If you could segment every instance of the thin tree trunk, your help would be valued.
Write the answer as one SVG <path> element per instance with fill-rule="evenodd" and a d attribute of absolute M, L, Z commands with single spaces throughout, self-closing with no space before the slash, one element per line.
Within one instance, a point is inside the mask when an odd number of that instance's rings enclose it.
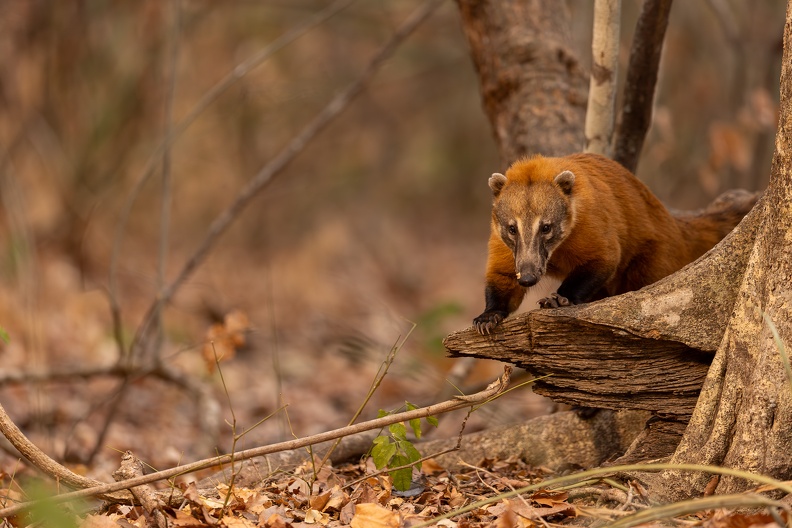
<path fill-rule="evenodd" d="M 632 172 L 636 172 L 641 151 L 651 122 L 654 97 L 663 43 L 671 7 L 673 0 L 645 0 L 641 13 L 637 22 L 626 75 L 624 98 L 620 120 L 616 133 L 613 158 Z"/>
<path fill-rule="evenodd" d="M 564 3 L 552 0 L 457 0 L 465 33 L 468 39 L 480 82 L 483 106 L 491 124 L 504 166 L 527 154 L 562 155 L 580 151 L 584 145 L 582 126 L 585 117 L 586 91 L 585 79 L 578 61 L 569 45 L 571 38 L 568 13 Z"/>
<path fill-rule="evenodd" d="M 621 0 L 595 0 L 594 9 L 594 21 L 592 45 L 592 66 L 585 126 L 586 147 L 584 151 L 612 157 L 612 141 L 615 117 L 615 105 L 619 56 Z"/>

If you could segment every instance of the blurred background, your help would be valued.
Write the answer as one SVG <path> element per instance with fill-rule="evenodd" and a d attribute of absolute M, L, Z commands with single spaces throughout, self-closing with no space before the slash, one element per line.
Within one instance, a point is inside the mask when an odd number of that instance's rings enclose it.
<path fill-rule="evenodd" d="M 454 2 L 447 2 L 407 40 L 346 111 L 312 142 L 244 211 L 165 311 L 161 356 L 167 364 L 212 389 L 228 421 L 230 409 L 207 342 L 234 333 L 220 368 L 240 427 L 246 428 L 286 403 L 289 408 L 245 435 L 242 448 L 344 426 L 363 400 L 390 347 L 403 341 L 387 376 L 363 414 L 364 419 L 402 402 L 431 403 L 447 387 L 445 377 L 454 360 L 446 359 L 441 338 L 466 326 L 482 309 L 490 194 L 485 181 L 492 172 L 505 170 L 480 105 L 478 84 Z M 120 239 L 119 222 L 147 162 L 162 141 L 171 76 L 170 45 L 178 43 L 172 122 L 186 117 L 208 90 L 238 65 L 330 4 L 321 0 L 181 1 L 178 31 L 172 3 L 161 0 L 60 2 L 9 0 L 0 4 L 0 325 L 11 339 L 0 343 L 0 372 L 112 367 L 118 359 L 109 302 L 111 262 L 117 244 L 117 298 L 127 345 L 157 292 L 162 191 L 159 169 L 139 191 Z M 671 208 L 699 208 L 727 188 L 763 189 L 768 179 L 776 124 L 784 1 L 745 2 L 714 0 L 675 3 L 666 38 L 654 119 L 637 174 Z M 206 235 L 208 226 L 249 180 L 341 90 L 358 76 L 369 60 L 420 2 L 413 0 L 356 1 L 284 48 L 217 97 L 170 149 L 172 190 L 165 277 L 172 280 Z M 155 377 L 135 378 L 118 401 L 119 377 L 87 375 L 50 382 L 0 380 L 0 401 L 19 426 L 53 457 L 88 464 L 101 477 L 116 466 L 120 450 L 130 449 L 158 468 L 212 454 L 197 438 L 201 411 L 190 393 Z M 553 404 L 523 389 L 474 414 L 467 431 L 549 412 Z M 590 63 L 591 1 L 569 0 L 575 50 L 583 64 Z M 625 66 L 640 2 L 623 2 L 622 62 Z M 495 378 L 502 366 L 482 361 L 465 383 L 468 388 Z M 14 473 L 17 456 L 3 444 L 0 472 Z M 216 438 L 221 452 L 230 446 L 231 428 L 222 423 Z M 444 419 L 437 434 L 456 435 L 460 421 Z M 106 438 L 99 434 L 112 415 Z"/>

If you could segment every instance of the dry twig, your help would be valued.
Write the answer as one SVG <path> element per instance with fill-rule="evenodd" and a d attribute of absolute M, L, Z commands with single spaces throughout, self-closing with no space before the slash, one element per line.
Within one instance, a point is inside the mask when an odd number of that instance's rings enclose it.
<path fill-rule="evenodd" d="M 222 455 L 112 484 L 102 484 L 73 474 L 41 453 L 55 468 L 49 466 L 44 470 L 39 456 L 30 461 L 49 475 L 67 472 L 72 475 L 69 484 L 78 487 L 93 486 L 86 489 L 53 497 L 49 501 L 62 502 L 86 497 L 99 496 L 113 500 L 129 500 L 128 496 L 121 497 L 109 496 L 111 493 L 189 473 L 215 466 L 289 450 L 298 449 L 366 431 L 381 428 L 396 423 L 433 416 L 483 403 L 505 391 L 509 383 L 511 370 L 511 366 L 505 366 L 503 375 L 481 392 L 470 396 L 456 397 L 441 403 L 376 419 L 351 426 L 340 428 L 304 438 L 253 448 L 239 452 L 234 455 Z M 0 510 L 0 518 L 15 515 L 32 507 L 36 502 L 29 502 Z M 40 451 L 22 436 L 25 443 L 17 447 L 23 454 L 31 450 Z M 7 428 L 16 429 L 15 425 L 8 420 L 0 421 L 0 427 L 5 434 Z"/>
<path fill-rule="evenodd" d="M 120 305 L 118 301 L 117 271 L 126 225 L 133 206 L 140 192 L 161 161 L 164 154 L 207 108 L 232 86 L 268 59 L 275 53 L 305 34 L 314 27 L 322 23 L 350 5 L 355 0 L 339 0 L 322 10 L 302 24 L 285 33 L 253 56 L 237 66 L 209 90 L 204 95 L 188 115 L 172 128 L 166 137 L 153 152 L 134 187 L 121 213 L 113 243 L 109 273 L 109 284 L 108 293 L 115 337 L 121 358 L 127 354 L 122 337 L 122 321 Z"/>
<path fill-rule="evenodd" d="M 327 104 L 323 110 L 311 121 L 287 144 L 285 148 L 261 169 L 237 195 L 234 201 L 221 213 L 217 216 L 208 229 L 207 235 L 199 246 L 187 260 L 176 277 L 168 286 L 161 290 L 157 298 L 149 307 L 137 331 L 129 352 L 134 354 L 135 347 L 140 346 L 154 320 L 159 305 L 169 302 L 181 286 L 204 261 L 220 237 L 239 216 L 252 199 L 292 162 L 305 147 L 312 140 L 346 109 L 353 99 L 361 93 L 373 76 L 390 57 L 408 36 L 439 7 L 443 0 L 431 0 L 423 4 L 408 17 L 397 30 L 390 40 L 382 46 L 359 76 Z"/>
<path fill-rule="evenodd" d="M 154 518 L 159 528 L 165 528 L 169 525 L 161 510 L 163 504 L 153 489 L 145 485 L 130 488 L 130 491 L 138 502 L 142 505 L 146 512 Z M 143 463 L 128 450 L 122 455 L 120 467 L 112 475 L 116 481 L 122 481 L 141 476 L 143 475 Z"/>

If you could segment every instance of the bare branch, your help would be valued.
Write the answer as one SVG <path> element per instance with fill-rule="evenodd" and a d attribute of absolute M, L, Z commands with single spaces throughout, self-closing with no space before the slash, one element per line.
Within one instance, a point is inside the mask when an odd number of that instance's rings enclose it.
<path fill-rule="evenodd" d="M 167 140 L 172 134 L 171 116 L 176 82 L 181 23 L 181 11 L 180 0 L 171 0 L 173 15 L 167 34 L 170 51 L 167 64 L 166 89 L 164 108 L 163 144 L 167 144 Z M 157 272 L 157 286 L 160 290 L 165 282 L 165 266 L 167 254 L 171 199 L 171 150 L 169 145 L 163 149 L 161 178 L 162 186 L 160 230 L 160 239 Z M 118 415 L 116 411 L 123 401 L 129 386 L 129 379 L 125 378 L 114 395 L 109 412 L 105 415 L 105 421 L 99 432 L 95 445 L 86 459 L 85 464 L 90 465 L 102 448 L 113 420 Z M 163 306 L 160 302 L 155 310 L 155 339 L 150 351 L 154 364 L 159 364 L 164 323 L 163 318 Z M 114 324 L 121 325 L 120 308 L 117 304 L 112 308 Z M 123 344 L 120 337 L 120 328 L 116 327 L 114 332 L 119 350 L 123 352 Z M 134 360 L 130 350 L 125 363 L 130 366 Z"/>
<path fill-rule="evenodd" d="M 74 473 L 58 463 L 32 443 L 10 419 L 2 405 L 0 405 L 0 431 L 23 456 L 33 465 L 52 478 L 69 487 L 78 488 L 88 488 L 102 485 L 102 483 Z M 112 492 L 103 492 L 97 495 L 105 499 L 120 500 L 129 500 L 130 495 L 126 493 L 111 495 Z M 0 512 L 0 518 L 5 517 Z"/>
<path fill-rule="evenodd" d="M 178 275 L 169 285 L 160 292 L 155 301 L 149 308 L 136 334 L 132 349 L 140 345 L 153 321 L 157 306 L 170 300 L 179 288 L 207 257 L 216 242 L 258 193 L 266 187 L 305 147 L 320 132 L 349 105 L 352 100 L 363 91 L 368 82 L 405 39 L 441 4 L 443 0 L 430 0 L 416 9 L 371 60 L 359 77 L 350 84 L 328 103 L 326 107 L 293 138 L 286 147 L 259 171 L 238 194 L 236 198 L 210 225 L 207 235 L 198 248 L 187 261 Z"/>
<path fill-rule="evenodd" d="M 594 6 L 594 26 L 592 44 L 592 67 L 587 111 L 585 125 L 586 146 L 585 151 L 610 157 L 612 150 L 612 140 L 614 125 L 616 88 L 617 84 L 621 0 L 596 0 Z"/>
<path fill-rule="evenodd" d="M 157 147 L 153 152 L 128 198 L 120 216 L 114 239 L 109 272 L 109 283 L 108 292 L 113 320 L 115 338 L 119 347 L 119 353 L 123 357 L 126 353 L 122 338 L 122 322 L 120 306 L 118 301 L 117 270 L 127 222 L 133 206 L 141 190 L 162 160 L 162 156 L 207 108 L 232 86 L 268 59 L 275 53 L 305 34 L 311 29 L 327 20 L 350 5 L 355 0 L 339 0 L 322 10 L 302 24 L 285 33 L 259 52 L 237 66 L 209 90 L 204 95 L 188 115 L 172 128 L 168 136 Z"/>
<path fill-rule="evenodd" d="M 181 8 L 180 0 L 171 0 L 173 14 L 173 18 L 168 36 L 170 47 L 170 54 L 167 67 L 167 91 L 164 104 L 163 121 L 163 142 L 167 142 L 167 138 L 172 135 L 172 112 L 177 74 L 180 45 Z M 162 161 L 162 186 L 161 207 L 160 238 L 157 275 L 157 285 L 158 291 L 165 286 L 166 263 L 167 259 L 170 223 L 170 213 L 172 194 L 171 171 L 171 147 L 166 147 L 163 152 Z M 163 316 L 163 307 L 161 303 L 156 311 L 157 321 L 157 333 L 156 344 L 153 350 L 153 359 L 155 363 L 160 363 L 161 344 L 164 325 Z"/>
<path fill-rule="evenodd" d="M 138 502 L 143 506 L 146 512 L 154 518 L 159 528 L 166 528 L 168 524 L 167 520 L 161 510 L 163 504 L 159 499 L 155 491 L 151 487 L 144 485 L 131 488 L 130 491 Z M 122 455 L 120 467 L 111 475 L 117 481 L 122 481 L 141 476 L 143 475 L 143 464 L 131 451 L 127 451 Z"/>
<path fill-rule="evenodd" d="M 654 97 L 663 43 L 668 21 L 672 0 L 645 0 L 635 30 L 626 77 L 623 106 L 615 140 L 614 159 L 632 172 L 636 171 L 642 147 L 651 122 Z"/>
<path fill-rule="evenodd" d="M 329 431 L 308 437 L 245 450 L 232 455 L 222 455 L 208 459 L 111 484 L 102 484 L 73 474 L 41 453 L 45 457 L 56 467 L 48 467 L 46 472 L 51 475 L 55 471 L 68 476 L 70 484 L 80 487 L 93 486 L 82 490 L 53 497 L 47 500 L 57 502 L 63 502 L 80 498 L 99 496 L 107 497 L 111 493 L 189 473 L 217 465 L 226 464 L 288 450 L 298 449 L 324 442 L 370 430 L 378 429 L 396 423 L 433 416 L 484 403 L 504 392 L 509 385 L 511 366 L 505 366 L 503 375 L 484 390 L 473 395 L 453 398 L 441 403 L 376 419 L 358 424 Z M 0 510 L 0 518 L 17 514 L 34 506 L 36 502 L 29 502 Z M 0 417 L 0 427 L 18 431 L 17 427 L 2 413 Z M 40 451 L 22 436 L 26 444 L 21 445 L 22 449 Z M 127 496 L 115 500 L 129 500 Z"/>

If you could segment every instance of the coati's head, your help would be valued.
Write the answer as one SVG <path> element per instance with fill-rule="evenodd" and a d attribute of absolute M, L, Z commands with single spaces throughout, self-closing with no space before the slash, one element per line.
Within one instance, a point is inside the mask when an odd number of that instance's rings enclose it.
<path fill-rule="evenodd" d="M 543 170 L 537 172 L 519 162 L 507 171 L 508 177 L 498 173 L 493 174 L 488 181 L 494 197 L 492 219 L 492 226 L 512 252 L 515 258 L 516 275 L 520 285 L 526 287 L 534 286 L 546 272 L 548 262 L 553 252 L 569 235 L 574 224 L 574 199 L 575 176 L 569 169 L 553 174 L 542 174 Z"/>

